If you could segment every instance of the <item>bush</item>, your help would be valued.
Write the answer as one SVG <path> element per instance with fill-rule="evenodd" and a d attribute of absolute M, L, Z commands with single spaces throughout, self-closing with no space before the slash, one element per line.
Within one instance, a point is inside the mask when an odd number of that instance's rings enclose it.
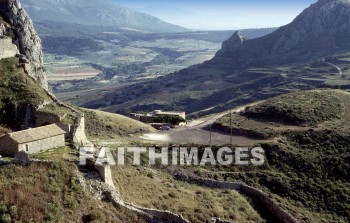
<path fill-rule="evenodd" d="M 1 218 L 1 222 L 4 223 L 11 223 L 11 216 L 8 214 L 2 214 L 0 220 Z"/>
<path fill-rule="evenodd" d="M 107 221 L 105 220 L 107 220 L 105 215 L 102 211 L 98 210 L 91 210 L 89 214 L 84 217 L 84 220 L 88 222 L 100 222 L 102 223 Z"/>

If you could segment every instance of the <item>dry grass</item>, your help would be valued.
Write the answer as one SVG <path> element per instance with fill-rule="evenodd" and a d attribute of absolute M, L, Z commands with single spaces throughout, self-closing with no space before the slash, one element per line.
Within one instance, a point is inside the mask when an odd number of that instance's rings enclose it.
<path fill-rule="evenodd" d="M 182 215 L 187 219 L 194 223 L 200 223 L 208 221 L 213 217 L 219 217 L 223 219 L 229 219 L 243 223 L 264 222 L 244 198 L 234 190 L 222 190 L 210 189 L 192 185 L 174 180 L 171 176 L 159 171 L 153 169 L 142 167 L 132 167 L 126 166 L 124 167 L 117 167 L 113 170 L 115 183 L 120 191 L 122 196 L 126 201 L 150 208 L 155 208 L 163 210 L 168 210 Z"/>
<path fill-rule="evenodd" d="M 155 130 L 150 126 L 130 118 L 120 115 L 101 111 L 84 109 L 86 124 L 86 128 L 88 135 L 94 138 L 105 139 L 111 138 L 115 138 L 119 136 L 128 136 L 131 134 L 145 133 L 150 132 Z"/>
<path fill-rule="evenodd" d="M 140 223 L 144 222 L 138 215 L 134 213 L 119 207 L 115 208 L 111 203 L 106 202 L 95 199 L 93 194 L 83 190 L 81 186 L 78 182 L 75 174 L 78 170 L 75 165 L 58 161 L 51 164 L 47 163 L 43 164 L 32 164 L 25 167 L 10 165 L 0 167 L 0 222 L 99 222 L 112 222 L 121 223 L 125 222 Z"/>
<path fill-rule="evenodd" d="M 335 129 L 342 129 L 346 131 L 350 116 L 348 112 L 343 112 L 350 108 L 350 93 L 338 90 L 313 90 L 309 91 L 303 91 L 280 96 L 269 100 L 265 102 L 248 108 L 244 111 L 240 113 L 233 113 L 232 118 L 233 134 L 242 135 L 255 138 L 264 139 L 273 138 L 290 131 L 306 131 L 312 127 L 314 130 Z M 226 115 L 216 121 L 213 127 L 219 129 L 230 132 L 230 115 Z"/>

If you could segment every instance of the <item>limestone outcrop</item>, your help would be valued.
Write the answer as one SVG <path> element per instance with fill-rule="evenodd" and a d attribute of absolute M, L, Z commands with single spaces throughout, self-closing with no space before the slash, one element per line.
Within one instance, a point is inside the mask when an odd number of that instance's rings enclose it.
<path fill-rule="evenodd" d="M 246 39 L 239 31 L 236 31 L 229 39 L 223 42 L 221 50 L 217 53 L 225 53 L 233 51 L 241 47 L 244 43 Z"/>
<path fill-rule="evenodd" d="M 285 64 L 299 62 L 308 62 L 327 57 L 332 55 L 340 51 L 350 50 L 349 40 L 350 38 L 350 0 L 320 0 L 306 9 L 289 24 L 280 28 L 271 34 L 255 39 L 245 40 L 239 33 L 235 33 L 231 38 L 224 42 L 221 49 L 214 58 L 213 62 L 227 61 L 232 66 L 260 66 L 278 64 Z"/>
<path fill-rule="evenodd" d="M 13 28 L 14 36 L 12 41 L 18 48 L 19 52 L 27 58 L 29 62 L 29 66 L 26 66 L 26 70 L 30 76 L 34 77 L 37 81 L 43 88 L 48 89 L 48 85 L 46 75 L 43 66 L 43 57 L 42 46 L 41 41 L 38 35 L 33 26 L 32 21 L 26 12 L 22 7 L 19 0 L 0 0 L 0 16 Z M 6 28 L 4 24 L 0 27 L 0 35 Z"/>

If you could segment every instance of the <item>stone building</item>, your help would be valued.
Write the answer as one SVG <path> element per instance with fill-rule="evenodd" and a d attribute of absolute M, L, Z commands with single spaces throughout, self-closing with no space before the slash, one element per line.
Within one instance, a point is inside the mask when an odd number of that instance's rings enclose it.
<path fill-rule="evenodd" d="M 63 146 L 65 145 L 65 134 L 67 133 L 56 124 L 52 124 L 46 126 L 35 128 L 25 130 L 7 134 L 0 138 L 0 155 L 9 156 L 13 156 L 20 151 L 24 151 L 29 154 L 37 153 L 43 151 Z"/>

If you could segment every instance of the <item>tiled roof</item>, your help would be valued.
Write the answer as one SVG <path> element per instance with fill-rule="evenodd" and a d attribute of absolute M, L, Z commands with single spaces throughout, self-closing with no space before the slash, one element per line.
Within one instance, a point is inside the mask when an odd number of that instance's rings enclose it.
<path fill-rule="evenodd" d="M 10 133 L 7 135 L 15 141 L 20 144 L 31 142 L 43 139 L 65 134 L 66 132 L 62 129 L 56 124 L 53 124 L 49 125 L 36 128 L 29 129 L 21 131 Z"/>

